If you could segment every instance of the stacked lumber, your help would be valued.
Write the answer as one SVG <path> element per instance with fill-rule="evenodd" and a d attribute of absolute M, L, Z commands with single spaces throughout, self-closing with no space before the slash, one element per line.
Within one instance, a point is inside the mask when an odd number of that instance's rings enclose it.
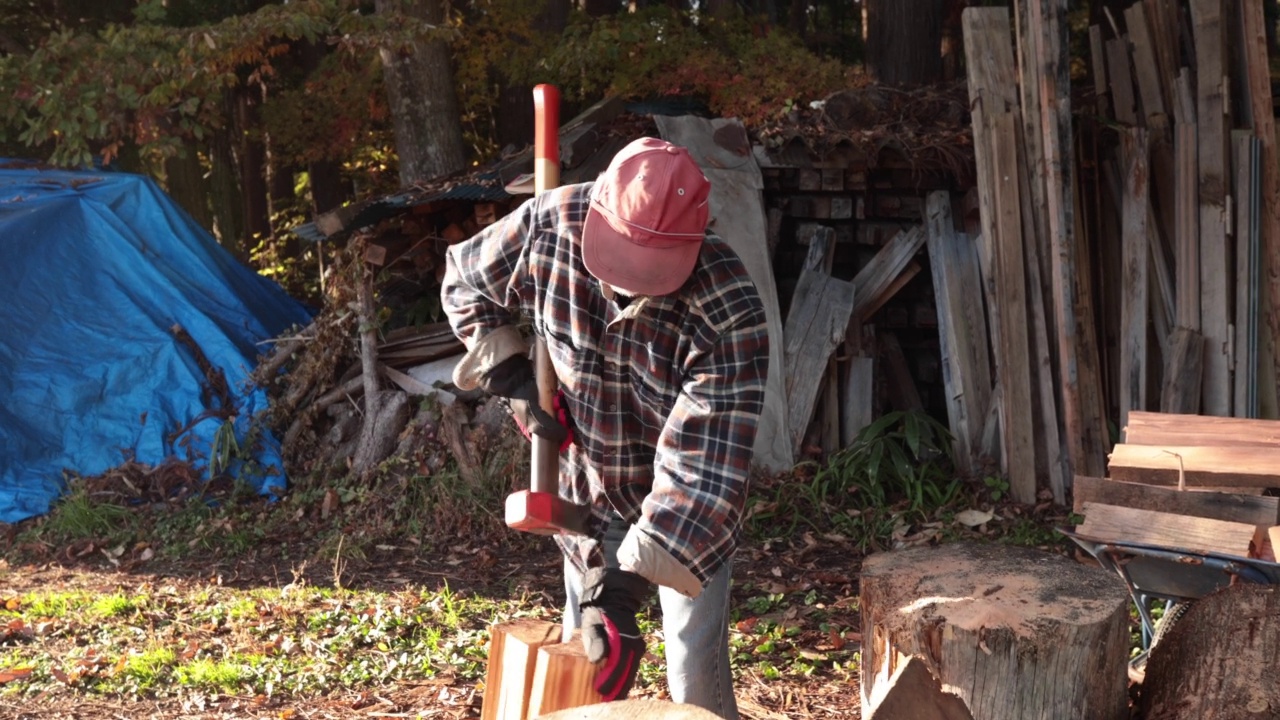
<path fill-rule="evenodd" d="M 1062 8 L 1051 11 L 1032 1 L 1030 14 L 1021 3 L 1016 30 L 1007 7 L 971 7 L 962 12 L 976 165 L 977 222 L 966 228 L 975 240 L 990 336 L 991 376 L 976 357 L 958 367 L 952 364 L 952 390 L 958 394 L 978 383 L 989 384 L 990 408 L 951 414 L 953 432 L 962 416 L 980 451 L 998 454 L 1001 469 L 1009 478 L 1012 497 L 1021 502 L 1036 502 L 1039 489 L 1048 488 L 1055 500 L 1064 503 L 1072 470 L 1101 472 L 1107 447 L 1087 265 L 1080 267 L 1073 208 L 1069 204 L 1073 167 L 1066 67 Z"/>
<path fill-rule="evenodd" d="M 1261 495 L 1264 490 L 1280 486 L 1280 422 L 1152 412 L 1131 411 L 1123 442 L 1117 445 L 1109 460 L 1109 478 L 1076 477 L 1074 489 L 1074 509 L 1086 518 L 1076 531 L 1093 540 L 1148 544 L 1193 552 L 1275 560 L 1274 543 L 1280 539 L 1280 498 Z"/>
<path fill-rule="evenodd" d="M 1273 108 L 1262 2 L 1231 3 L 1223 0 L 1139 0 L 1089 28 L 1097 122 L 1088 122 L 1081 140 L 1086 159 L 1099 175 L 1080 187 L 1088 216 L 1099 219 L 1084 228 L 1095 248 L 1119 247 L 1120 259 L 1101 263 L 1103 303 L 1118 308 L 1119 343 L 1101 348 L 1105 382 L 1116 400 L 1120 427 L 1134 409 L 1248 418 L 1276 416 L 1273 334 L 1278 313 L 1263 311 L 1267 287 L 1280 250 L 1280 203 Z M 1272 292 L 1271 307 L 1280 296 Z"/>

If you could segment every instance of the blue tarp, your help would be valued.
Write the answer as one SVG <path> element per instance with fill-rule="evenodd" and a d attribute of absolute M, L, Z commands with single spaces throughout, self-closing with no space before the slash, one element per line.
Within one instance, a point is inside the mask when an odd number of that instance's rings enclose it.
<path fill-rule="evenodd" d="M 130 459 L 154 466 L 169 458 L 195 461 L 205 468 L 215 435 L 227 420 L 226 408 L 207 408 L 201 397 L 206 378 L 191 347 L 176 338 L 174 326 L 183 328 L 212 366 L 222 371 L 233 396 L 235 434 L 243 443 L 254 415 L 266 409 L 266 394 L 247 380 L 264 346 L 259 343 L 309 319 L 309 312 L 270 281 L 241 264 L 148 178 L 120 173 L 57 171 L 0 162 L 0 522 L 14 522 L 46 512 L 64 489 L 64 472 L 95 476 Z M 284 486 L 277 441 L 265 434 L 256 459 L 267 471 L 245 477 L 261 491 Z"/>

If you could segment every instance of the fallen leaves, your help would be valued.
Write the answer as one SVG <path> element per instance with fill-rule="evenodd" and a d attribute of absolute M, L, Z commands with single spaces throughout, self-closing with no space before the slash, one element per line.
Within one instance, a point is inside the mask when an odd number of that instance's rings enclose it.
<path fill-rule="evenodd" d="M 0 670 L 0 684 L 4 684 L 18 680 L 27 679 L 35 670 L 29 667 L 23 667 L 21 668 L 9 668 Z"/>

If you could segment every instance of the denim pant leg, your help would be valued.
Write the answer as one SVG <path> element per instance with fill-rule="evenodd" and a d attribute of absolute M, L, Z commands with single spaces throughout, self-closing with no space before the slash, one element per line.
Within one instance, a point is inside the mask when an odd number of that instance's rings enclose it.
<path fill-rule="evenodd" d="M 660 587 L 658 594 L 662 611 L 666 653 L 668 685 L 673 701 L 699 706 L 727 720 L 737 720 L 738 716 L 729 662 L 728 633 L 731 561 L 721 569 L 698 597 L 692 600 L 669 588 Z M 582 577 L 566 558 L 564 572 L 567 599 L 563 623 L 564 639 L 582 623 L 578 606 Z M 606 534 L 604 551 L 607 565 L 616 567 L 616 551 L 627 531 L 627 524 L 616 518 Z"/>

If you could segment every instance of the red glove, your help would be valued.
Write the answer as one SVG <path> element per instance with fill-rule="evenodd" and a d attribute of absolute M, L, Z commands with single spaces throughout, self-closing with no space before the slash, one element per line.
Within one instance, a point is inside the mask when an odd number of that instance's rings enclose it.
<path fill-rule="evenodd" d="M 561 452 L 572 443 L 573 437 L 562 393 L 558 390 L 553 400 L 554 416 L 544 411 L 538 403 L 538 391 L 532 363 L 526 356 L 515 355 L 497 364 L 480 378 L 480 387 L 491 394 L 506 398 L 519 428 L 526 438 L 530 438 L 532 433 L 558 444 Z"/>
<path fill-rule="evenodd" d="M 637 574 L 615 568 L 592 568 L 585 573 L 582 593 L 579 604 L 582 614 L 582 640 L 589 660 L 599 666 L 593 685 L 605 701 L 625 699 L 634 684 L 645 649 L 645 641 L 639 630 L 636 615 L 652 588 L 648 580 Z"/>
<path fill-rule="evenodd" d="M 561 437 L 559 451 L 562 452 L 573 443 L 574 434 L 569 422 L 562 391 L 557 390 L 553 398 L 554 417 L 546 413 L 537 402 L 518 399 L 509 400 L 513 416 L 523 435 L 531 441 L 531 432 L 554 442 Z"/>

